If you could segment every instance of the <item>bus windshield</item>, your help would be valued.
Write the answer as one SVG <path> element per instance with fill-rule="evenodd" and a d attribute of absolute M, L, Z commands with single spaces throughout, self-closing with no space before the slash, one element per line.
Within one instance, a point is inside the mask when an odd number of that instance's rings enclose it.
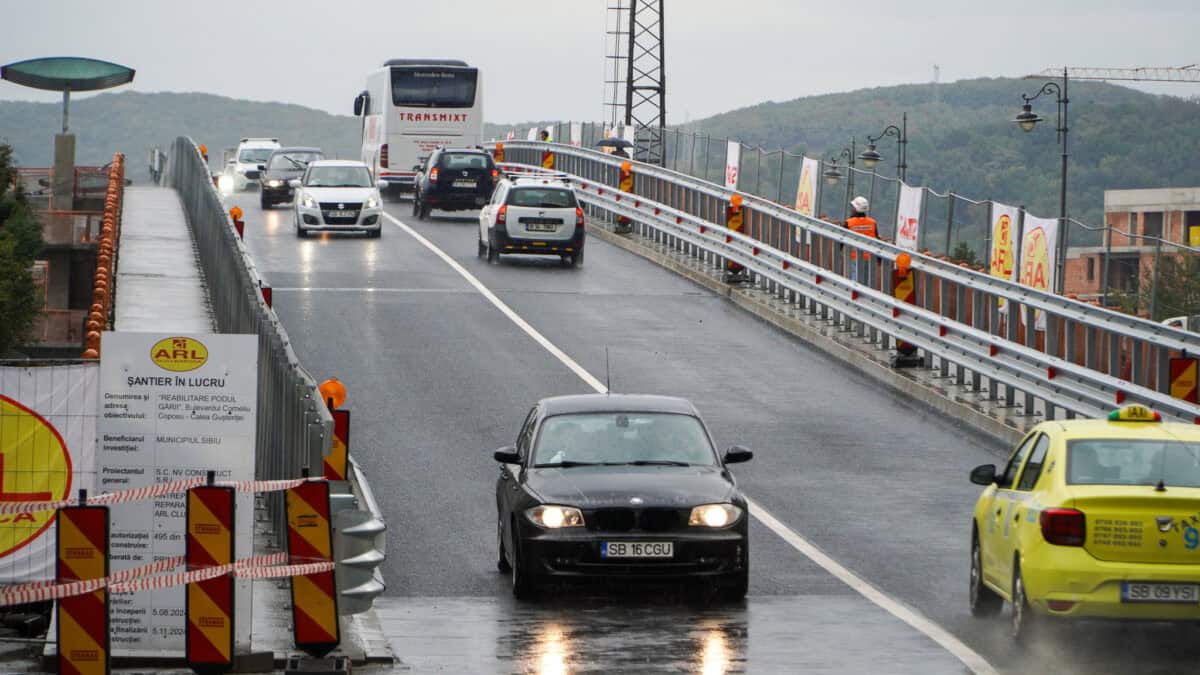
<path fill-rule="evenodd" d="M 478 72 L 475 68 L 399 68 L 393 67 L 391 71 L 392 94 L 394 106 L 402 107 L 469 108 L 474 105 Z"/>

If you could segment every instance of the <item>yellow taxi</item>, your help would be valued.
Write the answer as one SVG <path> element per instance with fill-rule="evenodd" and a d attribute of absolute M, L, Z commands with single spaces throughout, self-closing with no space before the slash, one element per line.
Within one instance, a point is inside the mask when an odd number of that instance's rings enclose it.
<path fill-rule="evenodd" d="M 997 615 L 1006 601 L 1012 604 L 1011 635 L 1021 641 L 1043 617 L 1200 621 L 1200 426 L 1162 422 L 1159 414 L 1141 405 L 1128 405 L 1104 419 L 1049 421 L 1038 424 L 1019 442 L 1002 471 L 990 464 L 976 467 L 970 475 L 973 483 L 987 486 L 976 503 L 972 529 L 969 603 L 973 616 Z"/>

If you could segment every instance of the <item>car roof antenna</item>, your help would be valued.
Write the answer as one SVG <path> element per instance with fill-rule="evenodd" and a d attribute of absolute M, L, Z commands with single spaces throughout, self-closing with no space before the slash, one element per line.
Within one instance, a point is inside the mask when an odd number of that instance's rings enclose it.
<path fill-rule="evenodd" d="M 611 381 L 609 361 L 609 349 L 607 345 L 605 347 L 605 353 L 606 361 L 605 359 L 606 377 L 605 385 L 606 387 L 605 395 L 611 394 Z"/>

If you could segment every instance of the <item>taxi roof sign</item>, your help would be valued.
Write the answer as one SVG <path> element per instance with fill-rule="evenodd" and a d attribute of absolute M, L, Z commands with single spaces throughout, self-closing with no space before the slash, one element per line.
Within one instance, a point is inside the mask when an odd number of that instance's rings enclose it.
<path fill-rule="evenodd" d="M 1110 413 L 1107 419 L 1111 422 L 1136 422 L 1153 423 L 1162 421 L 1161 415 L 1146 406 L 1137 404 L 1131 404 L 1122 407 Z"/>

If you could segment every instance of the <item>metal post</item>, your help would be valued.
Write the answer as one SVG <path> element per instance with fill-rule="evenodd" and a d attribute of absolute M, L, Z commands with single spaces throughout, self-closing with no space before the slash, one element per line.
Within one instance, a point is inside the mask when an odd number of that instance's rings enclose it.
<path fill-rule="evenodd" d="M 1162 239 L 1161 236 L 1155 239 L 1154 270 L 1152 277 L 1149 317 L 1151 321 L 1158 321 L 1158 294 L 1157 296 L 1159 278 L 1161 261 L 1161 251 Z"/>
<path fill-rule="evenodd" d="M 70 92 L 69 87 L 64 87 L 62 100 L 63 104 L 62 127 L 62 133 L 67 135 L 69 128 L 69 108 Z"/>
<path fill-rule="evenodd" d="M 780 150 L 780 156 L 777 189 L 777 202 L 782 203 L 782 184 L 784 170 L 784 166 L 787 154 L 784 150 Z"/>
<path fill-rule="evenodd" d="M 1058 271 L 1056 282 L 1056 291 L 1060 296 L 1063 292 L 1065 281 L 1065 261 L 1069 231 L 1069 225 L 1067 219 L 1068 141 L 1068 86 L 1067 69 L 1064 66 L 1060 105 L 1060 128 L 1062 148 L 1061 163 L 1060 210 L 1060 235 L 1057 265 Z"/>
<path fill-rule="evenodd" d="M 1113 229 L 1111 223 L 1106 222 L 1106 236 L 1104 260 L 1104 265 L 1102 271 L 1102 281 L 1101 304 L 1101 308 L 1107 308 L 1108 304 L 1107 300 L 1109 287 L 1109 271 L 1111 262 L 1112 234 Z"/>
<path fill-rule="evenodd" d="M 758 196 L 762 196 L 761 185 L 761 168 L 763 152 L 761 147 L 756 147 L 756 178 L 754 194 Z"/>
<path fill-rule="evenodd" d="M 907 135 L 907 112 L 902 113 L 902 127 L 899 142 L 900 148 L 899 157 L 898 174 L 901 181 L 906 181 L 907 157 L 907 147 L 908 142 Z"/>
<path fill-rule="evenodd" d="M 945 251 L 948 258 L 951 254 L 952 236 L 954 222 L 955 200 L 955 195 L 951 190 L 948 194 L 949 203 L 948 206 L 948 221 L 946 238 Z"/>

